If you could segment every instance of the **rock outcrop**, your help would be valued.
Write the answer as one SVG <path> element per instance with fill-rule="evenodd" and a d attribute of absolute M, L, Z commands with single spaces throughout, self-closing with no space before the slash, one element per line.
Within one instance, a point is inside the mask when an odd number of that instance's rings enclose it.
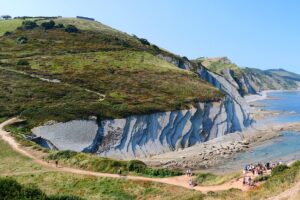
<path fill-rule="evenodd" d="M 235 86 L 222 76 L 213 73 L 200 66 L 196 66 L 185 59 L 179 60 L 172 58 L 160 56 L 162 58 L 174 64 L 183 69 L 190 70 L 196 70 L 197 74 L 224 92 L 227 96 L 220 102 L 198 103 L 196 107 L 186 110 L 155 113 L 145 115 L 131 116 L 127 118 L 120 119 L 102 120 L 97 124 L 95 120 L 84 121 L 80 120 L 43 126 L 33 129 L 33 133 L 49 141 L 59 149 L 64 150 L 69 149 L 69 150 L 89 152 L 104 156 L 122 159 L 145 157 L 171 151 L 182 148 L 186 148 L 236 131 L 240 131 L 249 126 L 252 121 L 248 112 L 249 107 L 245 101 L 240 95 Z"/>
<path fill-rule="evenodd" d="M 159 154 L 177 149 L 189 147 L 195 144 L 207 141 L 211 139 L 225 135 L 233 131 L 242 130 L 245 126 L 244 120 L 235 120 L 243 117 L 241 112 L 234 112 L 235 108 L 228 98 L 221 102 L 211 103 L 199 103 L 197 107 L 187 110 L 164 112 L 138 116 L 133 116 L 123 119 L 103 120 L 97 126 L 96 121 L 90 120 L 89 121 L 77 120 L 65 123 L 60 123 L 52 125 L 47 125 L 35 128 L 32 130 L 34 134 L 48 140 L 60 150 L 69 150 L 90 152 L 105 156 L 123 159 L 149 156 Z M 231 109 L 230 113 L 227 109 Z"/>

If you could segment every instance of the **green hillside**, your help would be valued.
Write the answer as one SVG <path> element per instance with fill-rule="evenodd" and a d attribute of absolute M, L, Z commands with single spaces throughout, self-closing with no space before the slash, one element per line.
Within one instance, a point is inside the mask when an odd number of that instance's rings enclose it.
<path fill-rule="evenodd" d="M 101 118 L 120 118 L 135 114 L 143 114 L 160 111 L 167 111 L 188 108 L 198 102 L 217 101 L 223 97 L 222 93 L 193 73 L 179 68 L 157 57 L 157 53 L 177 57 L 162 50 L 144 40 L 117 31 L 99 23 L 73 19 L 61 18 L 56 20 L 56 25 L 61 23 L 65 26 L 56 27 L 46 30 L 40 26 L 33 28 L 22 28 L 0 38 L 0 81 L 2 85 L 0 100 L 0 117 L 21 114 L 31 120 L 35 124 L 44 122 L 51 119 L 62 121 L 81 118 L 86 118 L 92 115 Z M 78 32 L 70 33 L 65 30 L 69 23 L 79 28 Z M 46 21 L 38 20 L 37 24 L 41 24 Z M 56 80 L 56 83 L 46 81 Z"/>
<path fill-rule="evenodd" d="M 215 58 L 202 58 L 195 61 L 198 62 L 199 62 L 205 67 L 211 71 L 219 74 L 223 74 L 223 71 L 227 69 L 229 69 L 235 72 L 237 76 L 241 76 L 241 70 L 237 65 L 233 63 L 226 57 L 217 57 Z"/>
<path fill-rule="evenodd" d="M 16 19 L 12 20 L 0 20 L 0 36 L 1 36 L 6 32 L 8 32 L 13 31 L 17 29 L 17 27 L 21 26 L 23 20 L 19 19 Z"/>

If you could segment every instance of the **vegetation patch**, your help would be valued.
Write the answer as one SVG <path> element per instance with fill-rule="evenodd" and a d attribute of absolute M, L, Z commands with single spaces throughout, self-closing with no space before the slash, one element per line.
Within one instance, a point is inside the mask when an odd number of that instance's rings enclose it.
<path fill-rule="evenodd" d="M 22 185 L 13 179 L 9 178 L 0 178 L 0 195 L 1 199 L 6 200 L 82 200 L 84 199 L 74 196 L 62 196 L 58 195 L 48 196 L 40 190 L 37 186 L 33 185 L 27 186 Z"/>
<path fill-rule="evenodd" d="M 222 175 L 217 175 L 210 173 L 201 173 L 197 174 L 196 178 L 195 180 L 197 184 L 202 185 L 208 186 L 211 185 L 220 185 L 224 183 L 237 178 L 240 177 L 241 173 L 239 171 L 238 173 L 234 173 Z"/>
<path fill-rule="evenodd" d="M 53 152 L 45 159 L 53 161 L 57 161 L 60 163 L 70 166 L 97 172 L 114 173 L 120 173 L 124 175 L 129 174 L 135 175 L 139 175 L 151 177 L 166 177 L 182 175 L 182 172 L 178 170 L 174 170 L 158 168 L 149 168 L 146 164 L 141 161 L 137 160 L 125 161 L 114 160 L 109 158 L 105 158 L 85 153 L 80 153 L 67 150 L 68 151 L 63 151 Z"/>
<path fill-rule="evenodd" d="M 91 116 L 97 116 L 99 120 L 111 118 L 123 118 L 129 116 L 176 110 L 188 109 L 200 102 L 220 101 L 224 96 L 220 91 L 201 79 L 194 73 L 179 68 L 156 56 L 158 54 L 169 54 L 152 45 L 148 45 L 133 37 L 106 27 L 95 29 L 89 28 L 85 29 L 81 20 L 76 23 L 66 23 L 72 20 L 53 19 L 53 21 L 23 21 L 23 28 L 15 31 L 11 34 L 0 38 L 0 81 L 4 88 L 0 93 L 0 113 L 0 117 L 20 115 L 29 120 L 30 125 L 39 125 L 49 120 L 64 121 L 75 119 L 85 119 Z M 78 27 L 80 31 L 75 34 L 67 32 L 55 24 L 63 24 L 65 28 L 73 26 Z M 60 83 L 50 83 L 31 76 L 52 80 L 60 80 Z M 95 22 L 90 22 L 91 27 Z"/>

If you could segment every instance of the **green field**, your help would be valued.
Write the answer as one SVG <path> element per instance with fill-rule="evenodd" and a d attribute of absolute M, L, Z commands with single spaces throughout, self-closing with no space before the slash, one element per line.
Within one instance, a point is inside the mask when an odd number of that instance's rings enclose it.
<path fill-rule="evenodd" d="M 244 193 L 236 189 L 220 192 L 211 192 L 205 195 L 198 192 L 173 186 L 150 182 L 138 181 L 130 181 L 123 179 L 119 179 L 92 177 L 71 174 L 63 172 L 55 172 L 32 162 L 32 160 L 15 152 L 4 142 L 0 139 L 0 177 L 10 177 L 27 186 L 31 184 L 38 186 L 44 192 L 48 195 L 75 195 L 87 199 L 136 199 L 202 199 L 209 200 L 216 199 L 229 200 L 233 199 L 240 200 L 265 199 L 280 193 L 293 186 L 296 182 L 300 181 L 300 165 L 298 161 L 291 167 L 270 177 L 263 185 L 252 191 Z M 210 175 L 203 184 L 220 184 L 225 180 L 230 180 L 229 176 L 222 176 Z"/>
<path fill-rule="evenodd" d="M 6 32 L 10 32 L 15 31 L 17 27 L 21 26 L 23 20 L 19 19 L 16 19 L 12 20 L 0 20 L 0 37 Z"/>
<path fill-rule="evenodd" d="M 140 181 L 128 181 L 123 179 L 101 178 L 77 175 L 61 172 L 55 172 L 33 163 L 32 160 L 15 152 L 4 142 L 0 139 L 0 177 L 6 176 L 7 177 L 11 177 L 20 183 L 26 185 L 33 184 L 37 186 L 48 195 L 60 194 L 61 195 L 75 195 L 89 200 L 106 199 L 188 199 L 192 198 L 201 199 L 202 195 L 200 192 L 191 191 L 177 187 L 155 183 Z"/>

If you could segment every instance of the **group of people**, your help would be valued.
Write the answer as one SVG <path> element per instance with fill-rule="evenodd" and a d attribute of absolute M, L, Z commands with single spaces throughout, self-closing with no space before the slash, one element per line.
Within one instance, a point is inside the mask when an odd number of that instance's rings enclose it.
<path fill-rule="evenodd" d="M 282 164 L 282 162 L 278 162 L 270 163 L 272 162 L 268 162 L 264 164 L 262 163 L 251 164 L 245 165 L 245 167 L 243 173 L 243 183 L 244 185 L 255 186 L 255 181 L 254 183 L 253 177 L 258 176 L 262 176 L 266 174 L 272 170 L 272 169 L 278 165 Z M 250 176 L 249 174 L 250 172 Z"/>

